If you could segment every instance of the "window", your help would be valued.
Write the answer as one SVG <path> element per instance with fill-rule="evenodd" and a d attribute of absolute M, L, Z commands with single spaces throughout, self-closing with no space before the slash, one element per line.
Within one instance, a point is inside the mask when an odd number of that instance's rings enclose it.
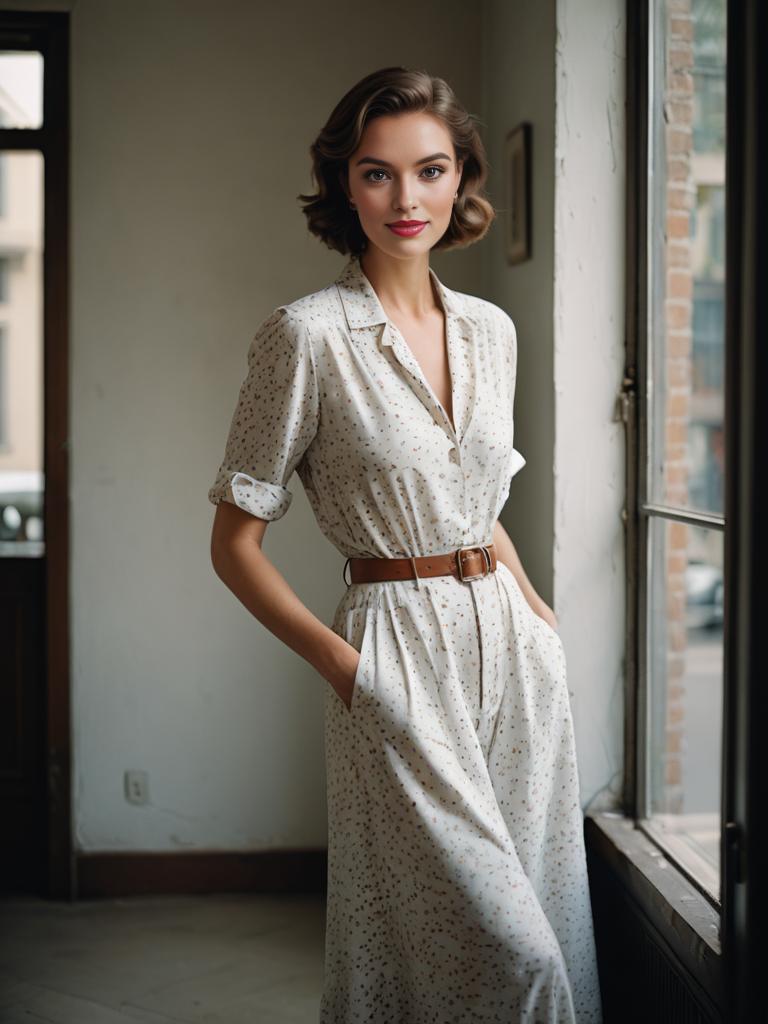
<path fill-rule="evenodd" d="M 690 0 L 688 6 L 672 0 L 654 0 L 651 6 L 647 109 L 647 208 L 645 249 L 638 264 L 646 268 L 639 301 L 644 310 L 637 340 L 637 535 L 637 691 L 633 804 L 637 823 L 717 907 L 720 900 L 721 739 L 723 716 L 724 495 L 725 237 L 725 150 L 726 0 Z"/>
<path fill-rule="evenodd" d="M 766 548 L 762 517 L 768 429 L 764 245 L 768 207 L 765 200 L 768 83 L 764 75 L 765 5 L 735 0 L 634 0 L 627 6 L 627 357 L 621 405 L 627 437 L 627 598 L 625 791 L 620 813 L 589 814 L 586 823 L 604 991 L 611 1018 L 637 1024 L 661 1019 L 751 1024 L 765 1016 L 761 933 L 765 925 L 765 809 L 768 805 L 768 774 L 763 753 L 766 710 L 763 636 Z"/>

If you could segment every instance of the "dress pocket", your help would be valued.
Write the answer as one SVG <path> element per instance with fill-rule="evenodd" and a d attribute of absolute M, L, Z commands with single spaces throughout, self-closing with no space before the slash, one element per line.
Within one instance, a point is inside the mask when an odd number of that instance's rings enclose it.
<path fill-rule="evenodd" d="M 550 638 L 554 638 L 554 641 L 558 649 L 564 654 L 564 648 L 562 638 L 559 632 L 552 627 L 546 620 L 540 616 L 537 616 Z"/>
<path fill-rule="evenodd" d="M 560 639 L 560 635 L 558 631 L 554 629 L 548 621 L 541 616 L 538 616 L 544 624 L 547 630 L 557 638 Z"/>
<path fill-rule="evenodd" d="M 360 656 L 355 674 L 348 712 L 351 716 L 356 712 L 361 695 L 360 691 L 365 687 L 368 674 L 368 662 L 374 630 L 372 617 L 374 613 L 363 609 L 349 614 L 356 616 L 361 620 L 362 636 L 356 637 L 357 630 L 353 630 L 353 636 L 347 641 L 357 648 Z"/>

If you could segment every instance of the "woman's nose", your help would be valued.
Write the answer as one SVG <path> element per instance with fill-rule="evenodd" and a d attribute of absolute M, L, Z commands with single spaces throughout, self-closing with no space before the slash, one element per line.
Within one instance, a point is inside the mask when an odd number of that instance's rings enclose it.
<path fill-rule="evenodd" d="M 395 200 L 395 208 L 398 209 L 407 210 L 412 208 L 414 204 L 411 196 L 410 195 L 410 188 L 406 185 L 401 185 L 396 193 Z"/>

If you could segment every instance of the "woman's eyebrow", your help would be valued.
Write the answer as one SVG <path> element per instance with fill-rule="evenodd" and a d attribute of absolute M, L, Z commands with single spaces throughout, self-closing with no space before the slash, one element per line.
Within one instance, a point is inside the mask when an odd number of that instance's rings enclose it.
<path fill-rule="evenodd" d="M 390 167 L 393 166 L 389 162 L 369 156 L 365 156 L 357 161 L 355 166 L 367 163 L 382 165 Z M 438 152 L 415 162 L 415 166 L 441 158 L 450 160 L 449 155 L 442 152 Z"/>

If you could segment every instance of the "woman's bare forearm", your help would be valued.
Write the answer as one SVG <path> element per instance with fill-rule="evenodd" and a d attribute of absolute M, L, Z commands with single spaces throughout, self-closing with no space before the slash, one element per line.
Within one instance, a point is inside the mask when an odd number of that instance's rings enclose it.
<path fill-rule="evenodd" d="M 284 577 L 264 553 L 257 535 L 262 536 L 267 524 L 261 523 L 258 531 L 252 530 L 253 522 L 240 516 L 234 520 L 231 509 L 223 509 L 229 528 L 221 530 L 211 549 L 212 561 L 216 574 L 260 623 L 306 661 L 333 686 L 340 698 L 348 704 L 359 658 L 356 649 L 317 618 L 302 602 Z M 498 557 L 514 574 L 526 599 L 536 613 L 554 621 L 554 615 L 539 596 L 525 573 L 513 543 L 498 520 L 492 534 Z"/>
<path fill-rule="evenodd" d="M 260 623 L 315 668 L 317 672 L 330 682 L 342 697 L 354 674 L 359 655 L 355 649 L 314 615 L 302 602 L 287 581 L 265 554 L 252 535 L 246 533 L 217 545 L 212 553 L 212 560 L 216 574 Z"/>
<path fill-rule="evenodd" d="M 526 574 L 511 538 L 498 519 L 494 525 L 493 541 L 497 551 L 497 558 L 507 566 L 516 578 L 521 590 L 532 609 L 538 614 L 547 619 L 551 624 L 555 624 L 554 614 L 537 592 Z"/>

